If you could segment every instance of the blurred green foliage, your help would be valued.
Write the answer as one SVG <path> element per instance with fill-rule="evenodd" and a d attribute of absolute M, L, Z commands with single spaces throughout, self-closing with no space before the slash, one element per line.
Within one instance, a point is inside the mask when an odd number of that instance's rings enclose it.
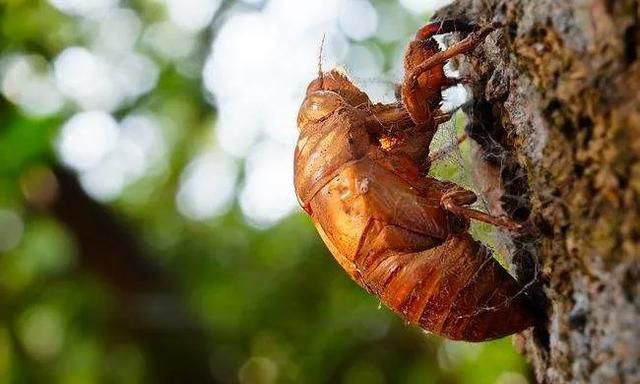
<path fill-rule="evenodd" d="M 168 146 L 165 169 L 149 173 L 130 185 L 114 201 L 100 206 L 116 215 L 132 236 L 144 245 L 145 255 L 171 279 L 195 323 L 205 331 L 212 378 L 220 382 L 263 383 L 516 383 L 525 380 L 527 369 L 523 359 L 513 351 L 508 339 L 482 344 L 469 344 L 444 341 L 403 323 L 353 283 L 332 259 L 304 214 L 295 213 L 271 228 L 259 230 L 247 224 L 237 204 L 224 216 L 202 222 L 193 222 L 179 214 L 174 203 L 180 175 L 191 158 L 213 142 L 210 126 L 217 116 L 214 108 L 205 99 L 200 77 L 183 75 L 177 63 L 152 55 L 161 72 L 154 90 L 114 111 L 117 118 L 141 110 L 165 122 L 163 130 Z M 0 245 L 5 249 L 0 255 L 0 383 L 123 383 L 164 382 L 156 371 L 149 345 L 141 343 L 137 332 L 121 328 L 119 302 L 113 286 L 86 269 L 75 234 L 50 211 L 28 204 L 25 193 L 31 172 L 58 167 L 59 161 L 52 148 L 62 123 L 77 110 L 70 102 L 51 116 L 34 118 L 5 98 L 0 98 L 0 232 Z M 85 44 L 92 30 L 91 22 L 59 12 L 44 0 L 0 0 L 0 49 L 3 59 L 14 53 L 35 54 L 49 61 L 67 46 Z M 165 16 L 161 2 L 154 0 L 123 1 L 120 6 L 134 9 L 144 26 Z M 199 52 L 190 58 L 200 68 L 214 33 L 203 32 L 198 35 Z M 400 48 L 372 40 L 389 55 Z M 401 7 L 393 1 L 388 6 Z"/>

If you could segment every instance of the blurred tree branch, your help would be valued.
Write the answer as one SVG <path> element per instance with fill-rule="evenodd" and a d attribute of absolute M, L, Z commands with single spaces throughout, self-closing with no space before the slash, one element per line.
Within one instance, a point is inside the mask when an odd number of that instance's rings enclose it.
<path fill-rule="evenodd" d="M 144 248 L 120 222 L 103 206 L 94 201 L 84 192 L 73 174 L 61 168 L 56 168 L 54 172 L 58 186 L 57 197 L 49 209 L 52 215 L 67 227 L 74 237 L 78 248 L 81 267 L 88 272 L 95 275 L 113 291 L 118 300 L 117 329 L 125 329 L 128 336 L 135 339 L 143 346 L 154 368 L 156 382 L 169 384 L 178 383 L 214 383 L 210 358 L 210 339 L 189 315 L 188 310 L 176 288 L 172 285 L 167 272 L 163 270 L 148 257 Z"/>

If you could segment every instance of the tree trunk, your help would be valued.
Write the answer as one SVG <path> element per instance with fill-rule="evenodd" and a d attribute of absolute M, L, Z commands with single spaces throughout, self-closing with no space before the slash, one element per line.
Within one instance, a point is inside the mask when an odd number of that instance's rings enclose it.
<path fill-rule="evenodd" d="M 515 340 L 530 359 L 539 382 L 558 383 L 640 383 L 640 122 L 640 62 L 637 55 L 640 42 L 640 0 L 460 0 L 436 14 L 435 19 L 457 18 L 482 24 L 497 20 L 506 26 L 491 35 L 484 44 L 459 62 L 462 75 L 469 78 L 474 100 L 465 110 L 469 118 L 468 132 L 481 149 L 476 160 L 502 181 L 503 196 L 497 201 L 508 214 L 520 220 L 529 216 L 536 225 L 540 235 L 517 238 L 512 263 L 520 280 L 525 282 L 535 278 L 544 293 L 536 299 L 546 312 L 549 320 L 535 331 L 529 331 Z"/>

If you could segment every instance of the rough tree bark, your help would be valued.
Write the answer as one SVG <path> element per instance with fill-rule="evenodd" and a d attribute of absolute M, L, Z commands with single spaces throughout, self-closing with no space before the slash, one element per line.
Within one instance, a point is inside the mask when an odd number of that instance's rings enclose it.
<path fill-rule="evenodd" d="M 456 17 L 480 23 L 499 21 L 506 24 L 469 57 L 460 59 L 461 73 L 471 79 L 474 101 L 465 108 L 470 120 L 467 129 L 479 145 L 484 162 L 501 176 L 505 193 L 500 202 L 508 214 L 521 219 L 531 215 L 541 233 L 537 238 L 516 239 L 517 251 L 512 261 L 519 278 L 526 281 L 534 275 L 537 260 L 543 295 L 537 300 L 547 313 L 548 321 L 535 332 L 528 332 L 515 340 L 532 362 L 538 381 L 552 383 L 640 383 L 640 188 L 640 62 L 637 55 L 640 42 L 640 0 L 459 0 L 436 14 L 435 19 Z"/>

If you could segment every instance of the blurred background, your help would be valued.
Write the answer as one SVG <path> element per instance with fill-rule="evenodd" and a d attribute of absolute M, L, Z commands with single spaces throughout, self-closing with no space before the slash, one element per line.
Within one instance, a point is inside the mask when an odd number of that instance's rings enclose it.
<path fill-rule="evenodd" d="M 307 218 L 298 209 L 292 187 L 292 156 L 297 134 L 294 121 L 307 84 L 317 73 L 320 43 L 325 35 L 323 67 L 342 66 L 377 102 L 394 100 L 394 85 L 401 77 L 401 59 L 408 40 L 444 0 L 240 0 L 0 0 L 0 382 L 5 383 L 480 383 L 519 384 L 528 382 L 528 368 L 507 339 L 478 345 L 446 341 L 403 323 L 348 278 L 323 246 Z M 435 174 L 465 181 L 465 146 L 454 161 L 445 162 Z M 478 227 L 474 233 L 490 244 L 498 237 L 490 229 Z M 450 105 L 464 101 L 464 89 L 453 89 L 446 95 Z M 452 139 L 461 128 L 463 115 L 442 130 Z"/>

